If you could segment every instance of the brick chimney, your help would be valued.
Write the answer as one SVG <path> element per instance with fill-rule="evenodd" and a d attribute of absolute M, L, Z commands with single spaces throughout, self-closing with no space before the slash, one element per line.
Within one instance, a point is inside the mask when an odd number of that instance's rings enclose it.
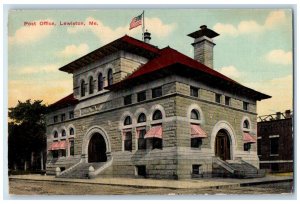
<path fill-rule="evenodd" d="M 194 59 L 203 64 L 213 69 L 213 48 L 215 45 L 214 41 L 213 43 L 213 38 L 217 36 L 219 36 L 219 34 L 212 30 L 208 28 L 207 27 L 206 25 L 202 25 L 199 30 L 189 34 L 187 35 L 193 38 L 194 38 L 194 43 L 192 43 L 192 44 L 194 48 Z"/>

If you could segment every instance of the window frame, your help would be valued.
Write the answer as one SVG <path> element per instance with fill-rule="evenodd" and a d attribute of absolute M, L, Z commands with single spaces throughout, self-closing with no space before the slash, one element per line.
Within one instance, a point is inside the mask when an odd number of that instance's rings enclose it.
<path fill-rule="evenodd" d="M 85 96 L 86 92 L 86 85 L 84 80 L 81 80 L 80 89 L 80 96 L 83 97 Z"/>
<path fill-rule="evenodd" d="M 225 105 L 227 106 L 231 106 L 231 97 L 227 96 L 225 96 Z"/>
<path fill-rule="evenodd" d="M 64 122 L 66 119 L 66 114 L 64 113 L 62 114 L 61 115 L 61 122 Z"/>
<path fill-rule="evenodd" d="M 147 100 L 146 91 L 140 91 L 142 92 L 138 92 L 137 95 L 137 102 L 141 102 Z M 143 97 L 142 98 L 141 100 L 141 93 Z"/>
<path fill-rule="evenodd" d="M 190 86 L 190 96 L 198 98 L 199 96 L 199 88 L 192 86 Z"/>
<path fill-rule="evenodd" d="M 153 112 L 152 119 L 152 121 L 156 121 L 161 120 L 163 119 L 163 115 L 161 110 L 157 109 Z M 158 118 L 154 117 L 158 114 L 156 113 L 160 113 L 160 117 Z"/>
<path fill-rule="evenodd" d="M 98 77 L 98 85 L 97 83 L 98 87 L 98 91 L 102 91 L 104 87 L 104 81 L 103 74 L 101 73 L 99 73 L 97 79 Z"/>
<path fill-rule="evenodd" d="M 145 113 L 140 113 L 138 117 L 137 123 L 143 123 L 147 121 L 147 118 Z M 143 115 L 145 119 L 141 121 L 140 119 L 142 115 Z"/>
<path fill-rule="evenodd" d="M 222 102 L 222 94 L 215 93 L 215 101 L 216 103 L 221 104 Z"/>
<path fill-rule="evenodd" d="M 249 111 L 249 103 L 244 101 L 243 102 L 243 110 L 245 111 Z"/>
<path fill-rule="evenodd" d="M 152 91 L 152 98 L 157 98 L 162 96 L 162 86 L 158 86 L 160 87 L 153 88 Z"/>
<path fill-rule="evenodd" d="M 125 95 L 123 99 L 123 103 L 124 105 L 128 105 L 132 104 L 132 94 L 126 96 Z"/>
<path fill-rule="evenodd" d="M 110 68 L 107 73 L 107 82 L 108 86 L 112 85 L 113 83 L 113 72 L 111 68 Z"/>
<path fill-rule="evenodd" d="M 90 76 L 89 81 L 89 94 L 93 94 L 94 92 L 94 80 L 92 76 Z"/>

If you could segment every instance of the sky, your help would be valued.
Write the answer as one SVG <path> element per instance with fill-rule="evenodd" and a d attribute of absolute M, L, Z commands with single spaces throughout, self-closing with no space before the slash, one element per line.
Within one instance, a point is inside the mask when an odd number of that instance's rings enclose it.
<path fill-rule="evenodd" d="M 145 9 L 145 27 L 151 34 L 151 43 L 161 48 L 169 46 L 193 58 L 192 38 L 186 35 L 195 31 L 204 24 L 221 35 L 213 39 L 216 44 L 214 48 L 214 69 L 248 87 L 272 96 L 272 98 L 258 102 L 257 107 L 258 115 L 272 114 L 278 111 L 284 111 L 292 108 L 293 96 L 293 64 L 292 11 L 287 9 L 160 9 Z M 23 101 L 28 99 L 37 100 L 42 100 L 47 104 L 51 104 L 72 92 L 72 75 L 58 70 L 62 66 L 126 34 L 141 40 L 142 36 L 141 26 L 129 31 L 129 24 L 132 18 L 142 13 L 142 9 L 128 9 L 116 10 L 100 9 L 96 10 L 24 10 L 10 11 L 8 21 L 8 107 L 16 106 L 18 100 Z M 60 22 L 69 22 L 71 21 L 85 22 L 86 26 L 59 26 Z M 39 25 L 40 21 L 55 22 L 56 26 Z M 25 26 L 24 22 L 36 22 L 36 26 Z M 96 22 L 96 26 L 88 26 L 89 21 Z"/>

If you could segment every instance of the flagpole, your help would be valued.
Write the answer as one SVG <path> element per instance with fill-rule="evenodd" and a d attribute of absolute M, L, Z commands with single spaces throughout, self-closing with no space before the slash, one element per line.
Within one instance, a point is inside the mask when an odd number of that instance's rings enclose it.
<path fill-rule="evenodd" d="M 145 40 L 143 39 L 144 37 L 144 28 L 145 30 L 144 24 L 144 20 L 145 18 L 144 13 L 144 9 L 142 15 L 143 13 L 143 20 L 142 33 L 142 40 Z"/>

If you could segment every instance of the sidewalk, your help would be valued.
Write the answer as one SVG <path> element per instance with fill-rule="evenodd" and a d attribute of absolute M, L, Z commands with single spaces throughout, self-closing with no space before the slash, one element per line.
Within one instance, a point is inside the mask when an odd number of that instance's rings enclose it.
<path fill-rule="evenodd" d="M 157 180 L 153 179 L 117 178 L 105 178 L 83 179 L 71 179 L 55 178 L 54 176 L 32 175 L 12 175 L 14 176 L 9 176 L 9 180 L 27 180 L 38 181 L 61 182 L 80 183 L 108 185 L 124 186 L 154 188 L 184 189 L 195 188 L 199 189 L 216 188 L 229 188 L 234 187 L 251 185 L 258 184 L 273 183 L 289 181 L 293 180 L 293 176 L 267 176 L 263 178 L 248 179 L 214 178 L 197 179 L 181 180 Z"/>

